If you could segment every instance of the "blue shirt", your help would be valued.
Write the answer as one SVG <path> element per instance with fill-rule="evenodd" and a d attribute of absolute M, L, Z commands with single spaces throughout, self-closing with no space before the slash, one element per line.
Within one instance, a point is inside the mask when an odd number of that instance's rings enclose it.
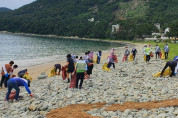
<path fill-rule="evenodd" d="M 16 83 L 17 84 L 19 85 L 17 86 L 25 86 L 26 90 L 30 95 L 31 93 L 31 92 L 28 86 L 28 81 L 25 79 L 17 77 L 13 77 L 15 78 L 8 79 Z"/>

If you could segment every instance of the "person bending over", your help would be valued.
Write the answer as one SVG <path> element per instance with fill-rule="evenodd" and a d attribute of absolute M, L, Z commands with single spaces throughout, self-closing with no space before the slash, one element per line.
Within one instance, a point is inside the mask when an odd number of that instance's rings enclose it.
<path fill-rule="evenodd" d="M 8 101 L 9 100 L 9 96 L 11 92 L 12 89 L 14 88 L 16 90 L 15 101 L 18 101 L 19 99 L 19 94 L 20 90 L 19 86 L 25 86 L 25 87 L 27 91 L 30 95 L 32 98 L 33 96 L 31 93 L 30 88 L 29 90 L 30 84 L 30 80 L 22 79 L 24 78 L 15 77 L 10 79 L 9 79 L 7 83 L 8 91 L 6 95 L 6 100 Z"/>
<path fill-rule="evenodd" d="M 161 76 L 163 76 L 163 74 L 167 67 L 170 67 L 172 72 L 171 73 L 170 77 L 174 76 L 176 74 L 174 73 L 178 73 L 174 71 L 176 71 L 176 67 L 178 62 L 178 59 L 174 61 L 168 61 L 163 69 L 161 73 Z"/>
<path fill-rule="evenodd" d="M 61 69 L 61 65 L 60 64 L 56 64 L 54 65 L 55 69 L 55 74 L 57 75 L 60 75 Z M 57 74 L 57 70 L 58 70 L 58 74 Z"/>

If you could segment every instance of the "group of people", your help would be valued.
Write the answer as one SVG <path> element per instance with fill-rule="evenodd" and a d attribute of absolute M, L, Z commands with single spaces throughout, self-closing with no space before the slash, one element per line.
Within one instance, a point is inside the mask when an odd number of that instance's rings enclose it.
<path fill-rule="evenodd" d="M 18 101 L 19 99 L 19 94 L 20 90 L 19 86 L 25 86 L 25 87 L 27 91 L 30 95 L 32 98 L 33 94 L 32 96 L 31 92 L 29 88 L 30 86 L 30 80 L 25 79 L 23 78 L 17 77 L 13 74 L 14 68 L 15 70 L 18 66 L 19 65 L 14 65 L 14 61 L 10 61 L 9 64 L 6 64 L 2 66 L 1 76 L 2 74 L 2 76 L 0 85 L 1 89 L 4 83 L 4 87 L 9 89 L 8 90 L 8 91 L 6 95 L 6 101 L 10 100 L 9 99 L 9 96 L 11 92 L 12 89 L 14 88 L 16 90 L 15 99 L 14 101 Z"/>
<path fill-rule="evenodd" d="M 115 49 L 112 48 L 110 55 L 111 56 L 108 56 L 107 68 L 110 68 L 112 65 L 115 70 L 115 63 L 117 63 L 118 62 L 117 57 L 115 53 Z M 131 54 L 130 53 L 130 51 L 126 45 L 125 49 L 123 61 L 128 61 L 129 54 L 130 55 L 133 55 L 132 56 L 132 60 L 134 60 L 136 56 L 137 52 L 136 48 L 134 48 L 131 50 Z"/>
<path fill-rule="evenodd" d="M 155 49 L 156 59 L 161 57 L 162 53 L 161 54 L 161 49 L 160 48 L 157 44 Z M 163 52 L 165 56 L 165 59 L 168 59 L 169 49 L 169 48 L 168 44 L 166 44 L 163 49 Z"/>
<path fill-rule="evenodd" d="M 102 51 L 98 51 L 96 60 L 93 59 L 94 55 L 93 51 L 88 51 L 87 53 L 86 51 L 84 56 L 79 56 L 81 57 L 76 56 L 73 54 L 67 54 L 67 58 L 66 71 L 67 79 L 67 83 L 70 83 L 72 78 L 76 75 L 76 80 L 75 84 L 76 82 L 75 88 L 77 88 L 81 89 L 82 87 L 83 82 L 84 78 L 89 78 L 92 73 L 92 72 L 94 65 L 93 63 L 96 62 L 98 64 L 99 64 L 101 59 Z M 60 75 L 60 72 L 62 68 L 61 64 L 55 64 L 55 73 L 59 75 Z M 80 79 L 80 83 L 79 85 L 79 81 Z M 75 73 L 77 74 L 74 74 Z"/>
<path fill-rule="evenodd" d="M 161 72 L 161 75 L 160 75 L 162 78 L 164 71 L 168 68 L 166 67 L 170 67 L 171 71 L 170 77 L 175 76 L 177 75 L 178 67 L 178 56 L 174 56 L 176 57 L 171 61 L 168 61 L 164 67 Z M 144 49 L 144 55 L 146 55 L 146 62 L 149 62 L 151 57 L 152 52 L 151 45 L 148 45 L 148 48 L 145 44 Z M 155 51 L 156 59 L 159 58 L 161 58 L 161 54 L 162 55 L 160 47 L 157 45 L 156 44 Z M 163 54 L 164 52 L 165 58 L 163 59 L 168 59 L 169 49 L 169 48 L 168 44 L 166 44 L 163 49 Z"/>
<path fill-rule="evenodd" d="M 94 62 L 97 62 L 95 63 L 99 64 L 101 59 L 102 53 L 101 51 L 98 51 L 96 60 L 93 59 L 94 54 L 93 51 L 87 51 L 89 52 L 85 52 L 85 55 L 80 57 L 76 56 L 73 54 L 67 54 L 67 62 L 66 67 L 67 67 L 66 71 L 67 79 L 67 83 L 71 82 L 71 78 L 72 79 L 74 75 L 76 75 L 76 79 L 75 88 L 77 88 L 81 89 L 82 87 L 83 81 L 86 76 L 89 77 L 92 72 L 94 66 Z M 16 64 L 15 66 L 13 61 L 10 61 L 9 64 L 6 64 L 2 66 L 2 70 L 1 73 L 2 77 L 1 79 L 0 86 L 1 88 L 4 83 L 4 87 L 8 87 L 8 91 L 6 95 L 6 99 L 7 101 L 9 100 L 9 96 L 13 88 L 16 90 L 15 101 L 18 101 L 19 99 L 19 94 L 20 90 L 19 86 L 25 86 L 26 89 L 32 98 L 33 96 L 29 88 L 30 86 L 30 80 L 26 79 L 23 78 L 24 73 L 27 72 L 27 69 L 24 70 L 19 72 L 17 77 L 16 78 L 12 71 L 18 67 Z M 167 67 L 170 67 L 172 72 L 170 76 L 171 77 L 177 75 L 178 67 L 178 56 L 176 56 L 173 61 L 168 61 L 163 69 L 161 73 L 161 77 Z M 117 63 L 117 57 L 115 53 L 115 49 L 112 49 L 110 55 L 109 57 L 108 55 L 108 61 L 107 68 L 110 68 L 112 65 L 115 70 L 115 63 Z M 144 46 L 144 54 L 146 57 L 146 62 L 149 62 L 150 60 L 150 56 L 152 52 L 151 45 L 147 45 L 149 46 Z M 55 73 L 58 75 L 60 75 L 61 69 L 62 68 L 61 64 L 56 64 L 54 65 L 55 69 Z M 128 47 L 125 47 L 125 50 L 124 55 L 125 61 L 127 61 L 130 54 Z M 156 59 L 159 57 L 161 50 L 159 46 L 157 44 L 155 49 Z M 168 58 L 169 48 L 168 44 L 167 43 L 163 49 L 164 50 L 166 59 Z M 134 48 L 131 51 L 132 56 L 133 54 L 133 60 L 135 59 L 137 52 L 136 48 Z M 59 70 L 58 72 L 56 71 Z M 79 82 L 80 79 L 80 84 Z"/>
<path fill-rule="evenodd" d="M 144 48 L 143 52 L 145 57 L 146 57 L 145 61 L 146 59 L 146 63 L 150 63 L 149 62 L 151 58 L 152 56 L 153 58 L 153 54 L 152 51 L 153 53 L 151 46 L 152 45 L 147 45 L 149 46 L 145 45 Z M 155 55 L 156 59 L 159 58 L 161 58 L 162 53 L 160 47 L 157 45 L 156 44 L 155 51 Z M 165 58 L 163 59 L 168 59 L 169 48 L 168 44 L 166 44 L 163 49 L 163 54 L 164 52 Z"/>

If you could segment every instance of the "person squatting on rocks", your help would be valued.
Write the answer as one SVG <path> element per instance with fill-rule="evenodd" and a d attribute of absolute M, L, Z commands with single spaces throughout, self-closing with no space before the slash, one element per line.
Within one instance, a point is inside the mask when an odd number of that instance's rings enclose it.
<path fill-rule="evenodd" d="M 18 72 L 18 77 L 23 78 L 23 77 L 27 71 L 27 69 L 25 69 Z"/>
<path fill-rule="evenodd" d="M 29 90 L 30 84 L 30 80 L 22 79 L 24 78 L 15 77 L 10 79 L 9 79 L 7 83 L 8 91 L 6 95 L 6 100 L 8 101 L 9 100 L 9 96 L 11 92 L 12 89 L 14 88 L 16 90 L 15 101 L 18 101 L 19 100 L 19 96 L 20 90 L 19 86 L 25 86 L 26 90 L 30 95 L 32 98 L 33 96 L 31 93 L 30 88 Z"/>
<path fill-rule="evenodd" d="M 76 88 L 80 87 L 79 88 L 80 90 L 82 87 L 84 76 L 87 70 L 87 65 L 85 61 L 86 60 L 81 59 L 83 58 L 81 56 L 80 59 L 77 61 L 75 70 L 76 70 L 77 77 L 76 84 Z M 80 81 L 79 87 L 78 85 L 79 79 Z"/>
<path fill-rule="evenodd" d="M 160 58 L 159 53 L 160 55 L 161 50 L 159 46 L 157 44 L 155 48 L 156 60 L 158 56 L 158 58 Z"/>
<path fill-rule="evenodd" d="M 163 74 L 167 67 L 170 67 L 172 72 L 171 71 L 170 77 L 175 76 L 177 74 L 178 64 L 178 59 L 174 60 L 176 61 L 168 61 L 163 69 L 161 73 L 161 78 L 163 75 Z"/>
<path fill-rule="evenodd" d="M 133 60 L 134 60 L 137 53 L 137 52 L 136 48 L 133 48 L 131 52 L 133 55 Z"/>
<path fill-rule="evenodd" d="M 168 59 L 169 48 L 168 44 L 166 44 L 163 49 L 165 54 L 165 59 Z"/>
<path fill-rule="evenodd" d="M 71 54 L 69 54 L 67 55 L 67 67 L 68 69 L 67 69 L 67 78 L 68 78 L 68 80 L 67 83 L 69 83 L 70 82 L 70 77 L 69 76 L 71 75 L 71 78 L 72 78 L 72 75 L 74 71 L 74 62 L 73 62 L 73 59 L 71 58 Z M 69 74 L 71 74 L 69 75 Z"/>
<path fill-rule="evenodd" d="M 61 64 L 55 64 L 54 66 L 55 70 L 55 74 L 58 75 L 60 75 L 61 69 Z M 58 69 L 58 74 L 57 72 Z"/>
<path fill-rule="evenodd" d="M 130 54 L 130 50 L 129 52 L 128 47 L 125 47 L 125 54 L 124 52 L 125 57 L 125 61 L 128 61 L 128 57 Z"/>
<path fill-rule="evenodd" d="M 7 64 L 3 65 L 1 73 L 2 76 L 0 84 L 0 86 L 1 88 L 4 82 L 4 87 L 7 87 L 7 82 L 10 77 L 12 77 L 13 71 L 12 65 L 14 64 L 14 61 L 10 61 L 9 64 Z"/>
<path fill-rule="evenodd" d="M 150 47 L 152 45 L 147 45 L 149 46 L 145 48 L 146 59 L 146 63 L 148 63 L 150 60 L 151 59 L 150 54 L 152 51 Z"/>
<path fill-rule="evenodd" d="M 102 53 L 101 51 L 98 51 L 97 56 L 97 64 L 99 64 L 101 59 Z"/>

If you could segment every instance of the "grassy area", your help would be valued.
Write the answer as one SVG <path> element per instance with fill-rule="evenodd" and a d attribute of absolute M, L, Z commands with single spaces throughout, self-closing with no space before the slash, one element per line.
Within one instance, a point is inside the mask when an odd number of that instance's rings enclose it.
<path fill-rule="evenodd" d="M 143 41 L 131 41 L 134 43 L 140 43 L 153 45 L 151 46 L 153 47 L 157 46 L 155 45 L 158 44 L 159 47 L 160 45 L 161 50 L 161 52 L 166 44 L 167 43 L 169 47 L 170 51 L 168 57 L 169 58 L 165 61 L 172 60 L 173 60 L 175 56 L 178 56 L 178 43 L 173 43 L 163 42 L 155 43 L 157 42 L 151 41 L 145 41 L 147 42 Z"/>

